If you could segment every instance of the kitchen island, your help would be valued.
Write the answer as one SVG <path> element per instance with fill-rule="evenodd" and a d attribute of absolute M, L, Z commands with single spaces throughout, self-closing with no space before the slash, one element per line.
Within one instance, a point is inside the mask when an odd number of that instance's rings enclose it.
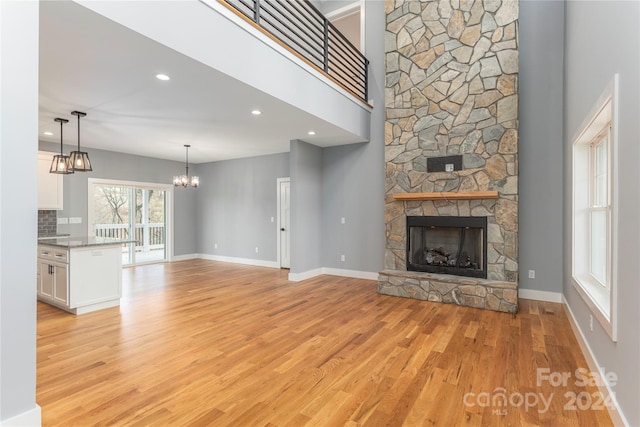
<path fill-rule="evenodd" d="M 119 306 L 122 290 L 122 245 L 133 241 L 129 239 L 109 238 L 91 236 L 63 237 L 38 240 L 38 255 L 37 290 L 38 300 L 52 305 L 74 314 L 81 314 L 111 307 Z"/>

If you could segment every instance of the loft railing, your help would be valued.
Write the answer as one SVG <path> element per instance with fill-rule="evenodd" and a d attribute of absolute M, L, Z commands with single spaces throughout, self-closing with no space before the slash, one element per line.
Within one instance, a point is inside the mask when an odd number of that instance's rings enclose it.
<path fill-rule="evenodd" d="M 288 46 L 314 66 L 322 71 L 344 88 L 365 102 L 368 98 L 368 60 L 317 8 L 307 0 L 218 0 L 223 4 L 228 5 Z"/>

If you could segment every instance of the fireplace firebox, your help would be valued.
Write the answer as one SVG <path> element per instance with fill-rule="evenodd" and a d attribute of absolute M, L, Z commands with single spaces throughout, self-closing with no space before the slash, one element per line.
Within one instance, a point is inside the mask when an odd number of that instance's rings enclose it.
<path fill-rule="evenodd" d="M 424 216 L 407 216 L 407 270 L 483 278 L 487 278 L 487 217 L 446 217 Z"/>

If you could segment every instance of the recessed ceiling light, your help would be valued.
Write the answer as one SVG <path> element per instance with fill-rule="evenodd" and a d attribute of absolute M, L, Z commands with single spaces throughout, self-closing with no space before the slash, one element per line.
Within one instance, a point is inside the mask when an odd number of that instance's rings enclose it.
<path fill-rule="evenodd" d="M 163 81 L 167 81 L 171 79 L 170 78 L 168 75 L 164 74 L 158 74 L 157 73 L 156 78 Z"/>
<path fill-rule="evenodd" d="M 314 131 L 309 131 L 308 134 L 309 135 L 313 136 L 314 135 L 317 133 Z"/>
<path fill-rule="evenodd" d="M 45 131 L 44 133 L 43 131 L 43 134 L 49 136 L 53 136 L 53 133 L 49 131 Z"/>
<path fill-rule="evenodd" d="M 260 115 L 261 113 L 261 111 L 256 109 L 255 109 L 251 111 L 251 114 L 256 115 Z"/>

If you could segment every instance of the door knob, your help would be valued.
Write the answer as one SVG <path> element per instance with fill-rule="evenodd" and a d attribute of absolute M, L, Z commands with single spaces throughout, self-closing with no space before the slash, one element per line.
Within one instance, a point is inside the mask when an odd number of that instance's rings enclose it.
<path fill-rule="evenodd" d="M 285 231 L 285 228 L 281 228 L 281 231 Z"/>

